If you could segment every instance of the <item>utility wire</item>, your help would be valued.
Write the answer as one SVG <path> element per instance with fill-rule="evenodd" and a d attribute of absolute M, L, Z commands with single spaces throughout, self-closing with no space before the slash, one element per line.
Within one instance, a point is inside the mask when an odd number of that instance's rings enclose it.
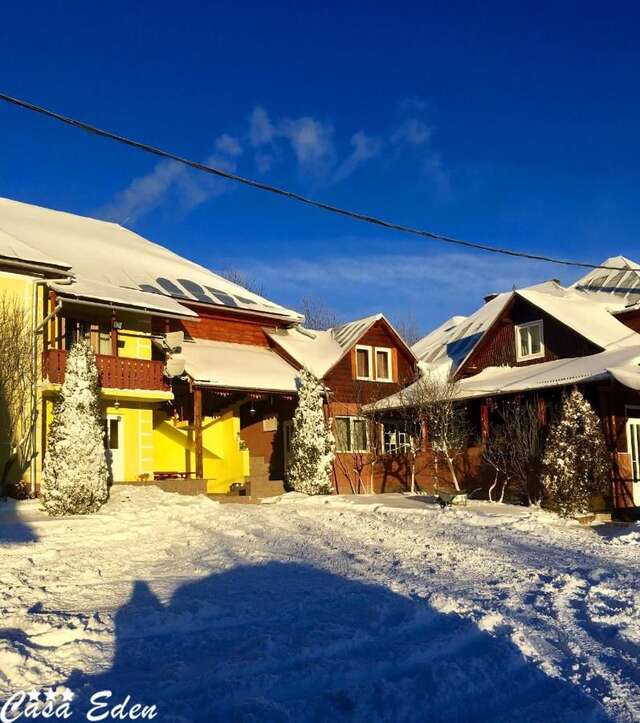
<path fill-rule="evenodd" d="M 125 137 L 31 103 L 0 92 L 0 100 L 56 120 L 79 129 L 179 163 L 203 172 L 237 182 L 247 186 L 293 200 L 315 208 L 366 223 L 407 234 L 486 252 L 566 266 L 615 271 L 628 271 L 628 267 L 612 267 L 552 257 L 493 246 L 460 239 L 449 236 L 388 221 L 369 215 L 335 206 L 294 192 L 252 179 L 218 168 L 197 162 L 148 144 Z"/>

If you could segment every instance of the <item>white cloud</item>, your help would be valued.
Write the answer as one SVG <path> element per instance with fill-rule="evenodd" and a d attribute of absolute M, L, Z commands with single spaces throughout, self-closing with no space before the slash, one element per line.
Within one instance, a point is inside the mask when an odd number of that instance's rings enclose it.
<path fill-rule="evenodd" d="M 215 146 L 218 151 L 232 157 L 237 157 L 241 155 L 243 151 L 243 149 L 238 139 L 228 134 L 225 133 L 218 137 L 215 143 Z"/>
<path fill-rule="evenodd" d="M 202 173 L 195 174 L 185 166 L 172 161 L 163 161 L 156 164 L 151 172 L 135 179 L 124 189 L 116 194 L 115 198 L 96 212 L 98 216 L 124 224 L 132 224 L 165 201 L 170 194 L 175 194 L 178 201 L 183 208 L 190 210 L 211 198 L 231 190 L 231 183 Z M 223 134 L 216 139 L 214 144 L 216 151 L 205 160 L 206 164 L 232 171 L 236 168 L 235 160 L 242 152 L 242 147 L 237 139 L 227 134 Z"/>
<path fill-rule="evenodd" d="M 308 170 L 317 171 L 333 161 L 335 153 L 332 140 L 333 130 L 332 126 L 307 116 L 296 119 L 284 119 L 279 126 L 279 134 L 288 139 L 294 152 L 299 165 Z"/>
<path fill-rule="evenodd" d="M 274 162 L 274 158 L 272 154 L 264 153 L 256 153 L 254 158 L 255 162 L 257 168 L 260 173 L 266 173 L 271 170 Z"/>
<path fill-rule="evenodd" d="M 275 261 L 242 258 L 230 261 L 230 265 L 241 265 L 244 272 L 261 279 L 269 295 L 276 296 L 281 303 L 295 304 L 304 296 L 317 297 L 337 308 L 347 317 L 360 313 L 387 312 L 392 314 L 409 308 L 419 314 L 426 328 L 434 327 L 448 316 L 455 314 L 469 314 L 483 304 L 483 296 L 492 291 L 509 291 L 513 286 L 522 287 L 557 276 L 557 270 L 548 264 L 474 252 L 444 252 L 429 254 L 383 254 L 343 255 L 311 261 L 301 258 L 282 257 Z M 330 245 L 335 248 L 353 246 L 354 239 L 332 239 Z M 361 248 L 380 248 L 382 239 L 362 239 Z"/>
<path fill-rule="evenodd" d="M 358 167 L 368 160 L 379 155 L 382 148 L 382 142 L 380 138 L 369 136 L 362 131 L 357 131 L 350 140 L 353 150 L 350 155 L 345 158 L 336 170 L 333 176 L 333 182 L 336 183 L 345 179 L 358 169 Z"/>
<path fill-rule="evenodd" d="M 259 147 L 269 143 L 273 140 L 276 134 L 275 127 L 273 126 L 267 113 L 261 106 L 256 106 L 250 115 L 249 120 L 249 139 L 252 146 Z"/>
<path fill-rule="evenodd" d="M 418 118 L 413 117 L 405 120 L 396 127 L 391 136 L 391 141 L 393 145 L 407 144 L 413 146 L 422 146 L 426 144 L 431 140 L 432 130 L 425 122 Z"/>
<path fill-rule="evenodd" d="M 130 223 L 158 206 L 174 183 L 185 173 L 185 167 L 173 161 L 161 161 L 156 164 L 151 172 L 134 180 L 123 190 L 117 193 L 113 200 L 97 212 L 101 217 L 121 223 Z"/>

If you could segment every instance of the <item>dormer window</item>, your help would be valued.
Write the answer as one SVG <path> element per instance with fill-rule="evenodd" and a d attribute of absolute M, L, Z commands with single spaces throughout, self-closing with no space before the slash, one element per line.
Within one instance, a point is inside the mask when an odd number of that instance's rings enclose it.
<path fill-rule="evenodd" d="M 375 347 L 375 354 L 376 376 L 377 381 L 390 382 L 392 381 L 392 362 L 391 349 L 387 348 L 381 348 Z"/>
<path fill-rule="evenodd" d="M 355 376 L 357 380 L 361 380 L 381 382 L 392 382 L 394 374 L 393 365 L 393 353 L 391 348 L 383 347 L 373 347 L 365 345 L 357 345 L 355 348 Z"/>
<path fill-rule="evenodd" d="M 525 324 L 517 325 L 515 328 L 516 357 L 517 361 L 523 361 L 540 358 L 543 358 L 545 353 L 544 347 L 543 324 L 542 319 Z"/>
<path fill-rule="evenodd" d="M 372 348 L 367 346 L 356 346 L 356 378 L 359 380 L 368 380 L 373 379 Z"/>

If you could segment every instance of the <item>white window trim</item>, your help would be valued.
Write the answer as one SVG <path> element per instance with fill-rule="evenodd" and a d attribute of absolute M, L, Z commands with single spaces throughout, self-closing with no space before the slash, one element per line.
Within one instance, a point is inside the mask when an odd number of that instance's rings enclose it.
<path fill-rule="evenodd" d="M 393 358 L 392 353 L 392 349 L 387 347 L 374 347 L 374 354 L 376 381 L 381 382 L 386 382 L 390 383 L 393 382 L 393 369 L 392 362 Z M 380 352 L 386 353 L 387 359 L 387 368 L 389 372 L 389 378 L 380 377 L 378 374 L 377 363 L 377 354 Z"/>
<path fill-rule="evenodd" d="M 370 381 L 374 379 L 373 356 L 373 351 L 371 346 L 360 345 L 356 345 L 355 349 L 356 351 L 355 367 L 356 377 L 357 380 L 368 380 Z M 368 358 L 369 376 L 358 376 L 358 367 L 357 352 L 361 350 L 367 352 Z"/>
<path fill-rule="evenodd" d="M 390 455 L 405 454 L 411 451 L 411 435 L 405 431 L 396 430 L 399 435 L 401 434 L 408 438 L 408 443 L 397 445 L 394 450 L 385 450 L 385 438 L 386 428 L 390 426 L 398 427 L 400 423 L 387 421 L 380 424 L 380 438 L 382 454 L 385 455 Z"/>
<path fill-rule="evenodd" d="M 515 335 L 516 357 L 516 361 L 525 361 L 535 359 L 544 358 L 545 354 L 544 333 L 544 326 L 542 320 L 536 320 L 536 321 L 515 325 Z M 535 353 L 523 355 L 521 352 L 521 348 L 520 329 L 529 328 L 538 326 L 540 330 L 540 351 Z"/>
<path fill-rule="evenodd" d="M 366 422 L 368 421 L 366 417 L 361 417 L 349 415 L 336 415 L 334 420 L 341 419 L 349 419 L 349 433 L 350 437 L 349 441 L 351 446 L 353 442 L 354 436 L 353 430 L 355 421 L 365 421 L 366 446 L 366 449 L 360 449 L 338 450 L 336 444 L 336 453 L 341 454 L 368 453 L 370 450 L 369 426 Z"/>

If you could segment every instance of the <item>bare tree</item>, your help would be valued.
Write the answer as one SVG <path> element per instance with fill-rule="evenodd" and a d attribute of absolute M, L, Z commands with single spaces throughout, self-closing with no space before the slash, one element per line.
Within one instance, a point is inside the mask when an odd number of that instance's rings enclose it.
<path fill-rule="evenodd" d="M 29 313 L 19 297 L 4 292 L 0 297 L 0 428 L 1 432 L 0 445 L 0 462 L 2 466 L 0 474 L 0 496 L 6 497 L 8 484 L 10 477 L 19 480 L 29 466 L 34 454 L 33 443 L 33 430 L 36 422 L 37 408 L 33 394 L 34 370 L 34 340 Z"/>
<path fill-rule="evenodd" d="M 516 398 L 505 400 L 497 409 L 500 420 L 495 431 L 490 431 L 490 438 L 497 434 L 497 443 L 502 449 L 501 458 L 504 468 L 505 486 L 512 485 L 514 493 L 526 500 L 528 504 L 539 504 L 541 500 L 541 488 L 538 479 L 545 438 L 545 430 L 540 419 L 538 396 L 526 399 Z"/>
<path fill-rule="evenodd" d="M 392 322 L 393 326 L 403 340 L 408 346 L 412 346 L 423 337 L 416 317 L 413 311 L 409 310 L 404 313 L 394 317 Z"/>
<path fill-rule="evenodd" d="M 488 490 L 489 501 L 493 503 L 493 493 L 501 482 L 500 494 L 496 501 L 503 502 L 506 490 L 510 480 L 510 467 L 509 460 L 511 453 L 511 439 L 509 432 L 504 423 L 500 423 L 491 429 L 483 450 L 483 459 L 494 471 L 494 479 Z"/>
<path fill-rule="evenodd" d="M 433 452 L 437 478 L 438 463 L 440 459 L 444 460 L 452 482 L 456 490 L 461 490 L 454 462 L 467 450 L 470 430 L 466 415 L 466 411 L 459 401 L 458 383 L 454 380 L 442 379 L 434 375 L 429 375 L 423 377 L 400 393 L 405 406 L 414 410 L 414 419 L 422 428 L 426 427 L 428 431 L 428 441 Z"/>
<path fill-rule="evenodd" d="M 322 301 L 308 297 L 305 297 L 301 300 L 302 312 L 305 318 L 305 327 L 317 330 L 326 330 L 334 327 L 340 324 L 341 320 L 337 311 Z"/>
<path fill-rule="evenodd" d="M 217 272 L 218 275 L 233 283 L 238 285 L 251 292 L 261 296 L 265 295 L 265 290 L 263 285 L 260 281 L 236 268 L 228 267 Z"/>

